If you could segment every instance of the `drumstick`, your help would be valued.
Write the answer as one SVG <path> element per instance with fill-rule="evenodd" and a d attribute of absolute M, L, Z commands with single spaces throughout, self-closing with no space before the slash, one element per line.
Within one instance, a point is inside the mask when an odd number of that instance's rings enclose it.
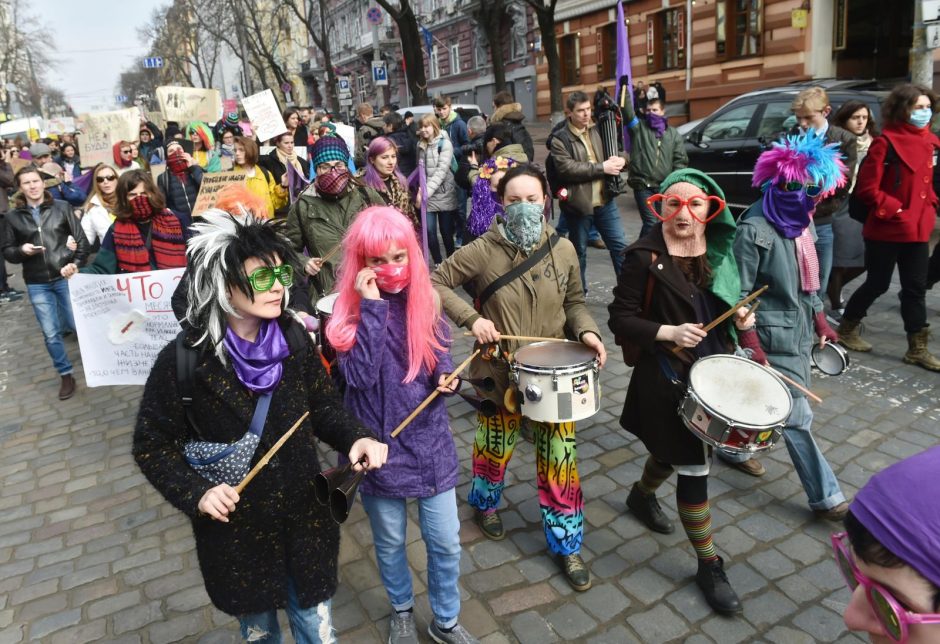
<path fill-rule="evenodd" d="M 560 342 L 566 341 L 564 339 L 556 338 L 533 336 L 528 336 L 512 335 L 500 334 L 500 340 L 511 340 L 533 342 L 541 342 L 545 341 Z M 464 336 L 474 336 L 472 332 L 466 331 L 468 332 L 464 332 Z"/>
<path fill-rule="evenodd" d="M 779 371 L 768 365 L 763 365 L 783 380 L 806 395 L 810 399 L 817 403 L 822 403 L 823 401 L 821 398 L 808 389 Z"/>
<path fill-rule="evenodd" d="M 342 245 L 342 241 L 340 241 L 327 251 L 321 258 L 321 263 L 325 263 L 327 261 L 340 250 Z"/>
<path fill-rule="evenodd" d="M 395 437 L 422 411 L 441 393 L 436 388 L 420 405 L 391 432 L 391 437 Z M 477 349 L 447 377 L 441 386 L 446 387 L 451 384 L 470 363 L 473 359 L 479 355 L 481 350 Z"/>
<path fill-rule="evenodd" d="M 277 452 L 286 441 L 300 426 L 309 415 L 310 411 L 306 411 L 295 423 L 268 451 L 251 470 L 241 482 L 235 487 L 235 491 L 240 495 L 247 485 Z"/>
<path fill-rule="evenodd" d="M 735 313 L 739 309 L 748 304 L 759 296 L 770 287 L 765 285 L 738 302 L 728 310 L 707 324 L 702 330 L 707 333 Z M 678 345 L 671 350 L 675 355 L 686 349 Z"/>

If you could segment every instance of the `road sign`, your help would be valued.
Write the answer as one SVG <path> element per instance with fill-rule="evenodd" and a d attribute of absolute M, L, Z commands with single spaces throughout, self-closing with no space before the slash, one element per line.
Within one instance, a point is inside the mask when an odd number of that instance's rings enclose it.
<path fill-rule="evenodd" d="M 126 95 L 116 95 L 115 99 L 117 103 L 123 103 L 127 102 L 128 98 Z"/>
<path fill-rule="evenodd" d="M 337 78 L 338 90 L 339 98 L 350 97 L 351 95 L 351 91 L 350 80 L 348 76 L 341 76 Z"/>
<path fill-rule="evenodd" d="M 162 57 L 148 57 L 144 59 L 143 64 L 144 68 L 151 69 L 162 68 L 164 65 L 164 61 Z"/>
<path fill-rule="evenodd" d="M 383 17 L 381 10 L 377 7 L 371 7 L 367 12 L 366 16 L 369 23 L 375 25 L 381 24 Z"/>
<path fill-rule="evenodd" d="M 385 61 L 372 61 L 372 77 L 374 85 L 379 86 L 383 86 L 388 85 L 387 69 Z"/>
<path fill-rule="evenodd" d="M 924 22 L 928 22 L 940 20 L 940 0 L 922 0 L 922 16 Z"/>

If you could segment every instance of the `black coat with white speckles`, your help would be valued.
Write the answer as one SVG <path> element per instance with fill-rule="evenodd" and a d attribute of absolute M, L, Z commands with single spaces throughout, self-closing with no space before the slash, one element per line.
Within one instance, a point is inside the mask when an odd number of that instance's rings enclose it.
<path fill-rule="evenodd" d="M 252 461 L 253 466 L 306 410 L 311 415 L 243 492 L 229 523 L 219 522 L 199 513 L 196 505 L 212 484 L 187 465 L 180 450 L 183 443 L 197 438 L 187 426 L 177 388 L 175 345 L 171 343 L 161 351 L 146 384 L 135 429 L 132 453 L 145 476 L 168 501 L 191 518 L 200 565 L 207 591 L 215 607 L 231 615 L 261 612 L 286 607 L 288 575 L 294 580 L 301 607 L 310 607 L 331 597 L 336 590 L 339 528 L 331 519 L 327 508 L 316 503 L 312 480 L 320 469 L 316 451 L 317 437 L 344 454 L 358 438 L 373 436 L 345 410 L 312 345 L 284 360 L 283 378 L 274 393 L 260 444 Z M 255 397 L 237 378 L 230 364 L 224 367 L 213 354 L 203 354 L 195 373 L 193 413 L 203 441 L 232 442 L 246 433 L 255 407 Z M 282 328 L 289 318 L 281 317 Z"/>

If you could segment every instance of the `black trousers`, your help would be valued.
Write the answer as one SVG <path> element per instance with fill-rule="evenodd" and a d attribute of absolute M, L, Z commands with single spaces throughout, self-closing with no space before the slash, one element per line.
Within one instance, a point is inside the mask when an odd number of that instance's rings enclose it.
<path fill-rule="evenodd" d="M 865 265 L 867 273 L 865 282 L 852 295 L 844 311 L 844 319 L 853 320 L 860 320 L 866 317 L 869 308 L 876 299 L 888 291 L 895 266 L 897 266 L 901 285 L 900 300 L 905 332 L 909 334 L 915 333 L 927 326 L 925 301 L 929 247 L 927 242 L 890 242 L 869 240 L 865 239 Z"/>
<path fill-rule="evenodd" d="M 927 289 L 931 288 L 938 282 L 940 282 L 940 242 L 935 246 L 929 262 L 927 277 Z"/>

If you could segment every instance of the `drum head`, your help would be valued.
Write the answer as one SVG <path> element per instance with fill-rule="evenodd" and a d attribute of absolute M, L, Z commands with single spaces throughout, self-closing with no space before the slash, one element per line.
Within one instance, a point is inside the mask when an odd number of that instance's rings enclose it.
<path fill-rule="evenodd" d="M 768 427 L 786 420 L 792 408 L 792 399 L 786 386 L 778 377 L 762 366 L 752 361 L 734 355 L 715 355 L 703 358 L 694 363 L 690 371 L 689 385 L 701 402 L 713 412 L 734 422 L 753 427 Z"/>
<path fill-rule="evenodd" d="M 515 361 L 523 365 L 534 367 L 553 368 L 559 368 L 580 365 L 593 361 L 597 356 L 595 351 L 582 343 L 564 340 L 553 342 L 545 341 L 531 344 L 518 349 L 514 354 Z"/>
<path fill-rule="evenodd" d="M 814 346 L 811 352 L 813 363 L 822 373 L 833 376 L 839 375 L 845 370 L 849 363 L 848 353 L 840 346 L 831 342 L 827 342 L 823 348 L 819 348 L 818 344 Z"/>
<path fill-rule="evenodd" d="M 334 293 L 325 296 L 319 299 L 316 304 L 316 308 L 318 312 L 329 316 L 332 314 L 333 308 L 339 294 L 338 293 Z"/>

